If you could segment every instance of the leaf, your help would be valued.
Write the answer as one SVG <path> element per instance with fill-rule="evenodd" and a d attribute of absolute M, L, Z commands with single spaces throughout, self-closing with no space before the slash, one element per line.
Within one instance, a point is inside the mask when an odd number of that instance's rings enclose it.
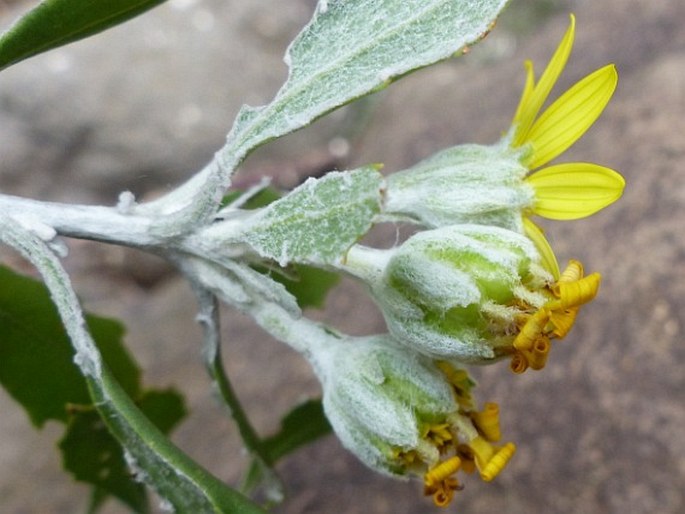
<path fill-rule="evenodd" d="M 54 48 L 82 39 L 128 20 L 164 2 L 166 0 L 44 0 L 35 7 L 22 16 L 16 23 L 0 36 L 0 70 L 27 58 Z"/>
<path fill-rule="evenodd" d="M 110 494 L 121 500 L 135 512 L 146 513 L 150 512 L 146 491 L 143 484 L 134 480 L 126 463 L 121 445 L 112 436 L 96 410 L 75 411 L 65 435 L 58 444 L 63 456 L 63 467 L 73 475 L 76 480 L 96 486 L 100 498 L 98 502 L 101 506 L 104 492 Z"/>
<path fill-rule="evenodd" d="M 40 427 L 49 419 L 67 422 L 66 405 L 71 404 L 81 404 L 86 405 L 91 403 L 86 383 L 74 362 L 74 352 L 60 319 L 44 285 L 34 279 L 17 274 L 5 267 L 0 266 L 0 382 L 14 399 L 24 408 L 35 426 Z M 128 393 L 136 396 L 139 392 L 139 370 L 127 352 L 121 341 L 124 331 L 122 325 L 115 321 L 87 315 L 87 322 L 104 357 L 114 374 Z"/>
<path fill-rule="evenodd" d="M 375 217 L 380 211 L 382 177 L 374 166 L 370 166 L 349 172 L 331 172 L 318 180 L 311 178 L 286 196 L 270 204 L 254 217 L 242 236 L 242 241 L 252 246 L 262 257 L 275 260 L 282 268 L 292 262 L 318 264 L 326 264 L 341 258 L 348 248 L 369 230 Z"/>
<path fill-rule="evenodd" d="M 322 404 L 320 399 L 311 399 L 297 406 L 286 415 L 282 420 L 279 432 L 263 440 L 263 447 L 272 464 L 282 457 L 315 440 L 330 433 L 331 427 L 324 413 Z"/>
<path fill-rule="evenodd" d="M 317 439 L 330 433 L 332 429 L 324 413 L 322 404 L 320 399 L 312 399 L 298 405 L 282 418 L 280 429 L 277 433 L 263 440 L 262 447 L 268 460 L 268 466 L 272 466 L 282 457 Z M 242 488 L 244 492 L 253 492 L 264 482 L 265 466 L 254 458 L 245 476 Z"/>
<path fill-rule="evenodd" d="M 110 434 L 98 413 L 93 408 L 86 381 L 74 363 L 74 352 L 54 305 L 45 286 L 32 278 L 22 276 L 0 265 L 0 381 L 25 409 L 35 425 L 41 426 L 50 418 L 69 424 L 61 445 L 64 455 L 64 467 L 73 473 L 77 479 L 96 486 L 94 497 L 94 509 L 102 502 L 103 494 L 108 493 L 118 497 L 137 512 L 147 512 L 147 498 L 145 487 L 134 481 L 123 457 L 121 446 Z M 87 324 L 105 361 L 126 393 L 136 399 L 140 409 L 166 434 L 184 415 L 183 399 L 176 393 L 169 391 L 148 391 L 141 394 L 140 371 L 122 344 L 124 330 L 121 324 L 112 320 L 86 315 Z"/>
<path fill-rule="evenodd" d="M 140 410 L 117 381 L 112 373 L 103 361 L 103 357 L 86 328 L 84 316 L 68 276 L 59 259 L 37 233 L 0 213 L 0 240 L 16 249 L 40 271 L 76 352 L 75 361 L 87 382 L 92 401 L 111 432 L 125 449 L 129 465 L 141 471 L 138 476 L 155 489 L 171 508 L 178 512 L 254 514 L 264 514 L 263 510 L 236 491 L 225 485 L 176 447 Z"/>
<path fill-rule="evenodd" d="M 243 106 L 222 153 L 228 168 L 234 168 L 251 150 L 264 143 L 305 126 L 324 114 L 355 99 L 384 87 L 394 80 L 409 72 L 447 58 L 483 38 L 508 0 L 355 0 L 330 0 L 319 2 L 315 15 L 290 46 L 284 58 L 290 69 L 288 79 L 271 103 L 262 107 Z"/>
<path fill-rule="evenodd" d="M 96 506 L 102 504 L 104 492 L 118 498 L 136 512 L 145 513 L 149 512 L 146 490 L 141 481 L 136 481 L 127 464 L 121 445 L 111 434 L 95 409 L 76 409 L 72 411 L 67 431 L 58 445 L 62 452 L 64 468 L 72 473 L 76 479 L 94 485 L 97 497 Z M 185 415 L 183 401 L 179 394 L 170 390 L 165 391 L 147 391 L 137 403 L 145 415 L 164 433 L 168 433 Z"/>
<path fill-rule="evenodd" d="M 273 279 L 283 284 L 286 288 L 297 300 L 298 305 L 302 309 L 309 307 L 319 308 L 323 307 L 327 294 L 340 280 L 340 275 L 311 266 L 305 265 L 297 264 L 293 266 L 288 275 L 280 274 L 277 272 L 270 275 Z"/>
<path fill-rule="evenodd" d="M 261 189 L 255 194 L 249 197 L 245 203 L 240 207 L 249 210 L 263 207 L 277 200 L 283 196 L 282 192 L 272 187 L 268 186 Z M 247 192 L 239 189 L 231 189 L 223 198 L 221 203 L 222 207 L 228 206 L 239 199 Z"/>
<path fill-rule="evenodd" d="M 482 39 L 490 29 L 508 0 L 320 0 L 313 18 L 292 43 L 284 58 L 290 69 L 288 79 L 268 105 L 259 107 L 243 106 L 238 114 L 224 147 L 216 153 L 213 161 L 190 180 L 164 197 L 140 206 L 139 210 L 150 213 L 169 212 L 157 229 L 171 235 L 188 231 L 200 220 L 210 221 L 216 212 L 217 191 L 222 191 L 230 185 L 231 176 L 248 154 L 260 145 L 306 126 L 325 114 L 360 97 L 381 89 L 407 73 L 453 56 Z"/>

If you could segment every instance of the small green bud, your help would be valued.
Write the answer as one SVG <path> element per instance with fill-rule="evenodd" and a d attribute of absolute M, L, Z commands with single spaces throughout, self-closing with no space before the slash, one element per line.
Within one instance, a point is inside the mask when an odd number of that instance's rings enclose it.
<path fill-rule="evenodd" d="M 317 352 L 315 366 L 323 384 L 323 401 L 326 414 L 343 445 L 370 467 L 385 474 L 404 475 L 410 470 L 402 456 L 405 452 L 418 452 L 423 462 L 434 463 L 439 460 L 439 450 L 421 439 L 422 427 L 435 423 L 446 423 L 449 416 L 458 411 L 451 389 L 443 374 L 429 358 L 411 351 L 395 343 L 388 336 L 361 339 L 354 343 L 336 345 Z"/>
<path fill-rule="evenodd" d="M 462 488 L 455 475 L 461 468 L 469 472 L 477 467 L 483 480 L 489 481 L 499 473 L 516 450 L 512 442 L 500 447 L 493 444 L 501 439 L 497 405 L 489 402 L 481 413 L 476 410 L 471 393 L 474 383 L 465 371 L 446 361 L 438 362 L 398 344 L 388 336 L 376 336 L 313 348 L 312 361 L 323 385 L 323 405 L 329 421 L 344 446 L 370 467 L 382 473 L 398 477 L 413 476 L 423 477 L 425 494 L 432 496 L 436 505 L 445 506 L 451 501 L 455 492 Z"/>
<path fill-rule="evenodd" d="M 388 175 L 384 213 L 387 218 L 413 221 L 432 228 L 456 224 L 474 223 L 499 226 L 522 233 L 521 216 L 523 211 L 532 208 L 535 202 L 535 190 L 523 180 L 529 170 L 520 163 L 520 155 L 502 144 L 492 146 L 472 145 L 461 145 L 444 150 L 408 169 Z"/>
<path fill-rule="evenodd" d="M 552 278 L 539 264 L 540 257 L 532 242 L 525 236 L 503 228 L 478 225 L 455 225 L 417 233 L 399 247 L 388 260 L 384 271 L 372 285 L 372 292 L 383 312 L 391 334 L 400 341 L 425 354 L 440 359 L 456 359 L 462 362 L 485 362 L 510 353 L 522 314 L 539 308 L 552 297 L 547 288 Z"/>

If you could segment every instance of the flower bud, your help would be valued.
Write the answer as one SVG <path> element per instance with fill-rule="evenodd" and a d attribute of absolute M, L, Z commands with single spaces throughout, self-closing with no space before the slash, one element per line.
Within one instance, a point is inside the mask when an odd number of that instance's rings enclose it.
<path fill-rule="evenodd" d="M 521 212 L 534 206 L 535 190 L 523 180 L 528 171 L 520 162 L 518 152 L 513 152 L 505 145 L 486 146 L 471 144 L 448 148 L 406 170 L 390 174 L 387 178 L 386 200 L 384 212 L 388 218 L 417 222 L 428 227 L 439 227 L 448 225 L 473 223 L 498 226 L 521 232 Z"/>
<path fill-rule="evenodd" d="M 517 322 L 523 312 L 541 307 L 552 298 L 547 286 L 553 278 L 538 264 L 539 256 L 531 240 L 517 233 L 500 228 L 475 225 L 454 225 L 418 233 L 406 241 L 389 260 L 381 277 L 372 287 L 372 291 L 383 312 L 390 331 L 398 340 L 425 354 L 441 359 L 457 359 L 463 362 L 482 362 L 494 359 L 510 352 L 517 329 Z"/>
<path fill-rule="evenodd" d="M 478 468 L 483 479 L 489 481 L 502 469 L 513 453 L 515 447 L 510 443 L 501 447 L 493 445 L 500 435 L 497 405 L 488 403 L 482 412 L 476 411 L 471 393 L 474 383 L 465 371 L 445 361 L 438 362 L 398 345 L 390 337 L 378 336 L 316 348 L 311 358 L 323 385 L 323 403 L 326 414 L 342 444 L 368 466 L 382 473 L 399 477 L 418 476 L 423 478 L 425 494 L 432 496 L 437 505 L 446 506 L 461 487 L 454 474 L 461 469 L 470 470 Z"/>

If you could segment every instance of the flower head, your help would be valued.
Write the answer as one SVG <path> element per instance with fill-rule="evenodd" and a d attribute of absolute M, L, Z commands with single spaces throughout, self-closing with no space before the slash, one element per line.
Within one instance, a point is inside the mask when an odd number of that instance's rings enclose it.
<path fill-rule="evenodd" d="M 526 62 L 527 76 L 523 92 L 510 129 L 500 142 L 492 146 L 463 145 L 444 150 L 409 169 L 392 174 L 387 179 L 385 213 L 386 219 L 414 221 L 431 228 L 463 223 L 494 225 L 530 234 L 530 224 L 527 220 L 532 215 L 564 220 L 577 219 L 591 215 L 614 202 L 621 196 L 625 183 L 621 175 L 607 167 L 585 162 L 574 162 L 542 167 L 565 151 L 583 135 L 602 113 L 615 91 L 618 76 L 614 65 L 607 65 L 588 75 L 570 88 L 540 114 L 542 108 L 565 66 L 573 45 L 576 18 L 572 16 L 570 26 L 540 79 L 536 82 L 532 62 Z"/>
<path fill-rule="evenodd" d="M 553 252 L 541 255 L 533 241 L 520 233 L 497 227 L 478 225 L 453 225 L 417 233 L 398 248 L 384 251 L 387 255 L 380 271 L 368 275 L 372 293 L 383 313 L 390 332 L 399 342 L 434 359 L 452 359 L 467 363 L 483 363 L 511 356 L 518 362 L 511 368 L 519 373 L 527 368 L 541 369 L 545 363 L 551 340 L 563 338 L 572 327 L 579 307 L 593 299 L 599 287 L 600 277 L 595 273 L 585 278 L 581 265 L 574 260 L 564 273 L 560 273 Z M 379 251 L 366 258 L 363 249 L 351 249 L 351 266 L 360 266 L 360 262 L 373 260 Z"/>
<path fill-rule="evenodd" d="M 378 336 L 319 348 L 313 358 L 317 372 L 322 381 L 325 412 L 341 442 L 368 466 L 380 472 L 394 476 L 416 476 L 423 479 L 425 495 L 431 495 L 436 505 L 445 506 L 462 487 L 455 475 L 460 469 L 469 472 L 477 469 L 484 480 L 490 481 L 500 472 L 516 449 L 511 442 L 501 446 L 493 444 L 501 438 L 497 405 L 489 402 L 481 412 L 476 409 L 471 391 L 475 384 L 464 370 L 446 361 L 438 362 L 398 345 L 389 337 Z"/>

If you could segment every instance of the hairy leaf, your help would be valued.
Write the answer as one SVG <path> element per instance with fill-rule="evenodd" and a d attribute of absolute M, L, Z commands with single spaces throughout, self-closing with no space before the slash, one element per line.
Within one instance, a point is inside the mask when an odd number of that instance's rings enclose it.
<path fill-rule="evenodd" d="M 332 262 L 342 257 L 346 250 L 368 231 L 380 210 L 382 178 L 375 167 L 371 166 L 348 172 L 332 172 L 317 180 L 311 178 L 283 198 L 270 204 L 254 217 L 242 238 L 263 257 L 272 259 L 284 267 L 291 262 L 321 264 Z"/>
<path fill-rule="evenodd" d="M 240 160 L 257 146 L 307 125 L 320 116 L 357 98 L 384 87 L 397 78 L 411 71 L 450 57 L 484 37 L 508 0 L 329 0 L 319 2 L 314 17 L 288 48 L 285 60 L 291 70 L 288 79 L 271 103 L 262 107 L 243 107 L 229 136 L 223 156 L 230 164 L 236 157 Z"/>
<path fill-rule="evenodd" d="M 166 0 L 43 0 L 35 7 L 22 16 L 16 23 L 0 36 L 0 70 L 13 64 L 40 53 L 89 36 L 126 21 L 164 2 Z"/>
<path fill-rule="evenodd" d="M 145 513 L 149 512 L 146 490 L 141 482 L 137 480 L 127 465 L 123 450 L 119 443 L 111 434 L 95 409 L 73 409 L 66 434 L 59 444 L 63 457 L 63 465 L 78 480 L 91 484 L 96 487 L 98 498 L 97 504 L 101 504 L 105 493 L 116 497 L 125 503 L 135 512 Z M 170 390 L 165 391 L 146 391 L 136 403 L 144 414 L 164 433 L 168 433 L 185 415 L 183 401 L 179 394 Z"/>
<path fill-rule="evenodd" d="M 140 471 L 138 476 L 151 486 L 178 512 L 255 514 L 264 512 L 258 506 L 217 479 L 175 446 L 135 404 L 103 361 L 103 356 L 87 330 L 83 313 L 69 279 L 58 258 L 37 233 L 0 213 L 0 240 L 15 248 L 40 271 L 76 353 L 75 361 L 86 379 L 92 400 L 110 431 L 125 449 L 128 463 Z"/>

